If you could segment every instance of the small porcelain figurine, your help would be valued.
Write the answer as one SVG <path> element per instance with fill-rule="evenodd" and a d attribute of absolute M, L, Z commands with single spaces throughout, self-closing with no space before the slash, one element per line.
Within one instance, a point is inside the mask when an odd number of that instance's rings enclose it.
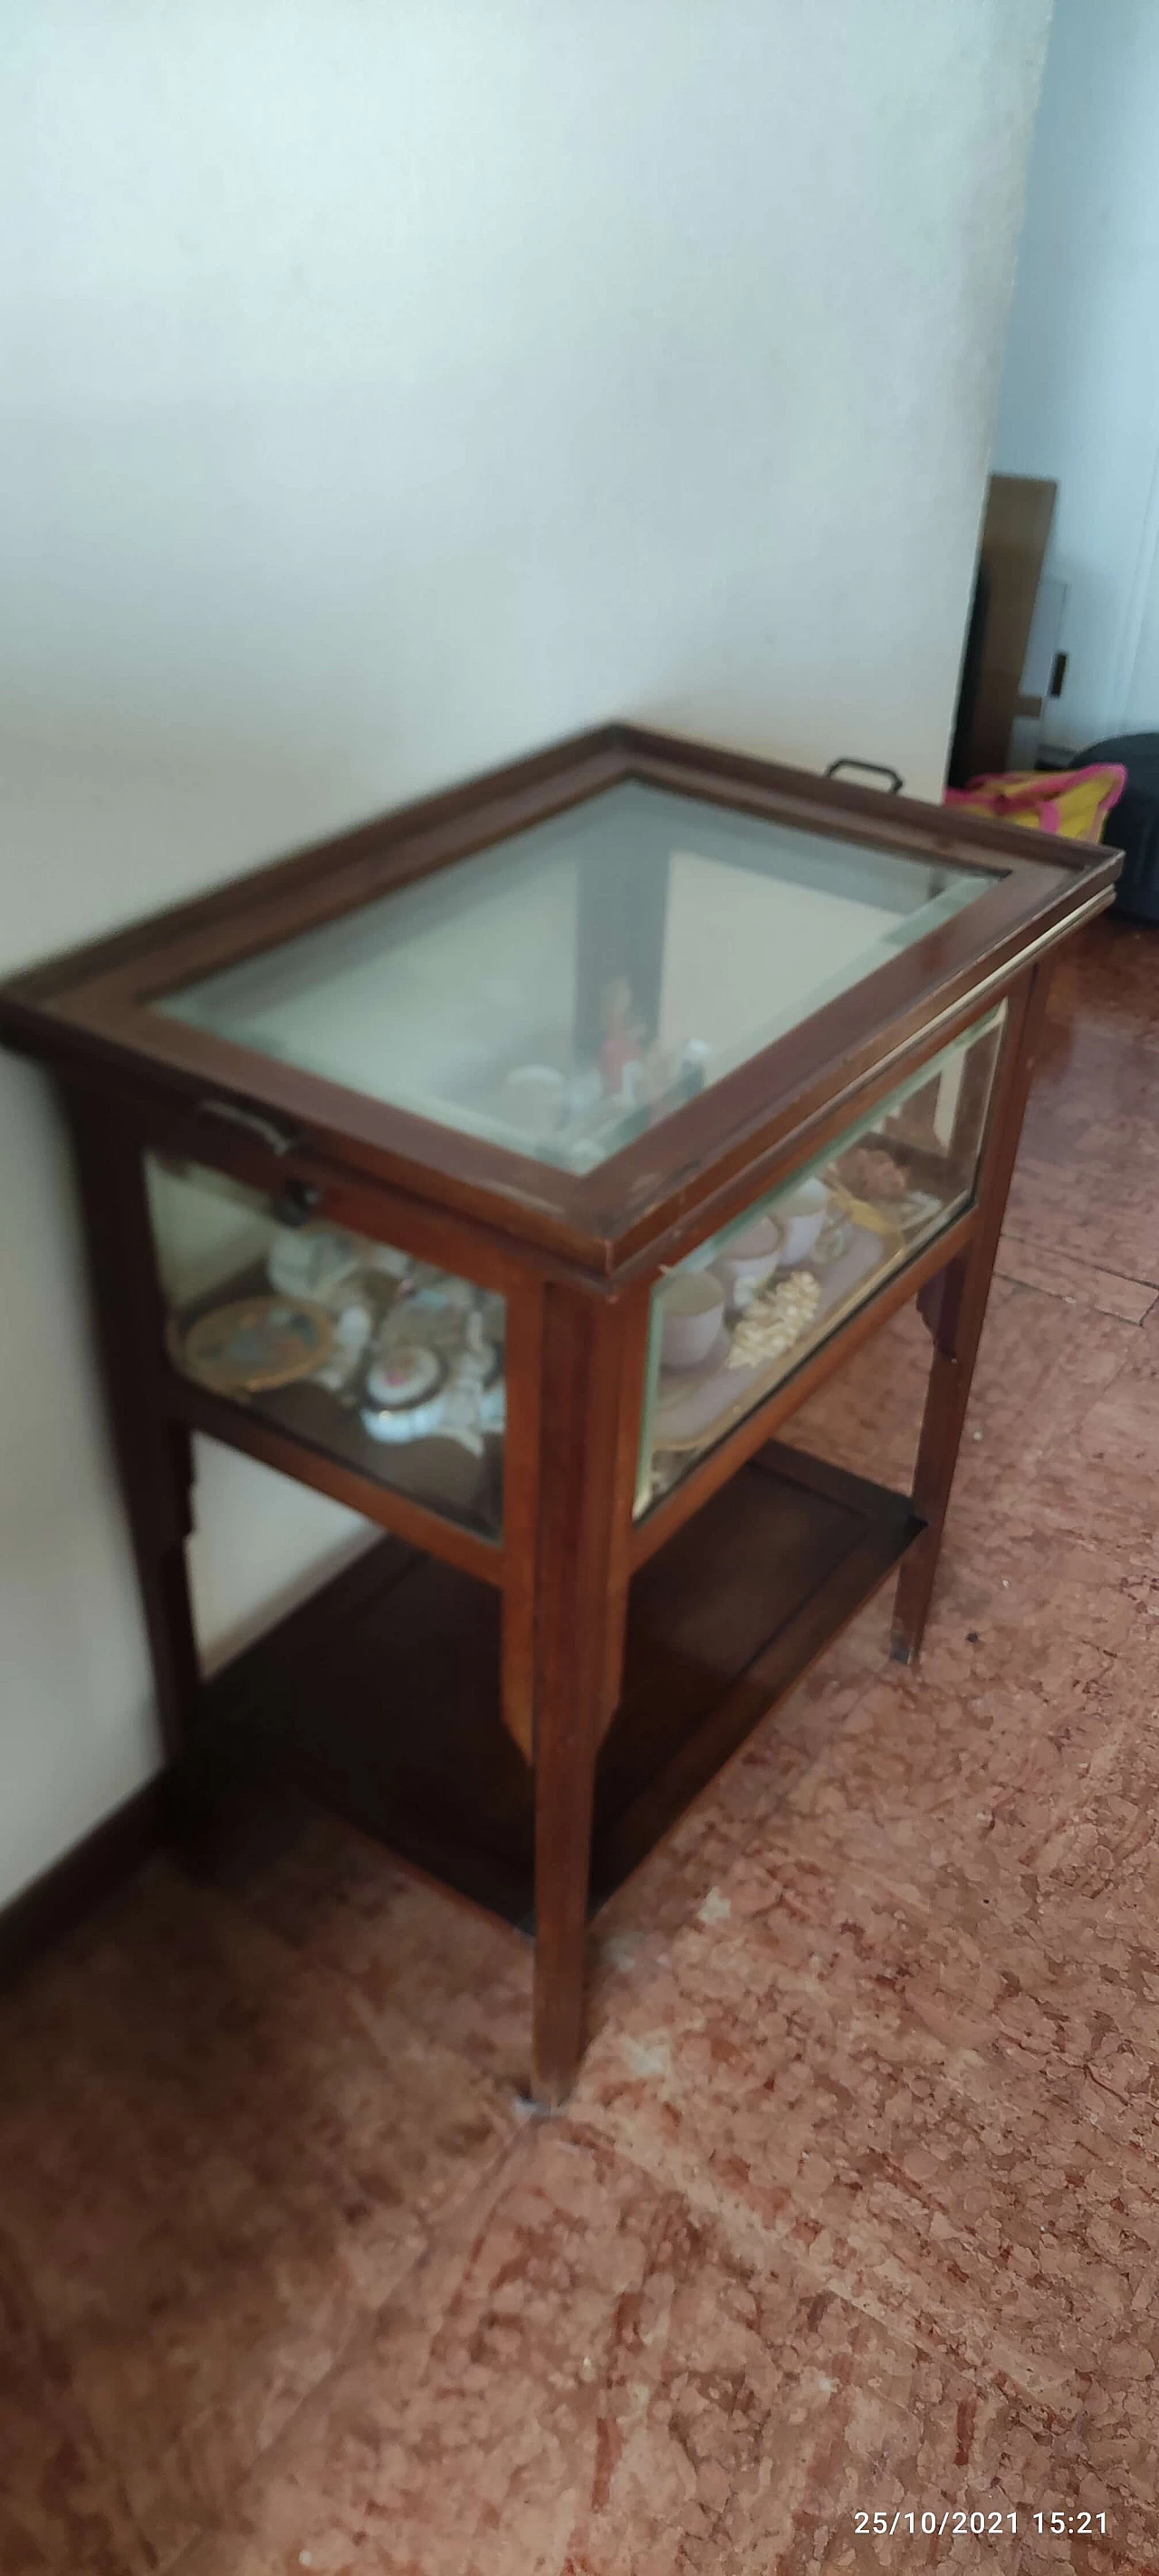
<path fill-rule="evenodd" d="M 386 1244 L 367 1244 L 365 1248 L 365 1267 L 372 1272 L 394 1279 L 401 1286 L 409 1280 L 416 1266 L 413 1256 Z"/>
<path fill-rule="evenodd" d="M 630 1069 L 642 1064 L 645 1052 L 643 1030 L 636 1018 L 631 983 L 625 975 L 616 975 L 605 986 L 602 1002 L 604 1038 L 599 1055 L 599 1069 L 604 1092 L 611 1097 L 633 1096 L 634 1086 Z"/>
<path fill-rule="evenodd" d="M 681 1078 L 693 1093 L 704 1088 L 708 1080 L 711 1063 L 715 1051 L 711 1045 L 701 1040 L 692 1039 L 686 1041 L 681 1049 L 679 1062 Z"/>
<path fill-rule="evenodd" d="M 440 1430 L 444 1436 L 457 1440 L 471 1455 L 483 1456 L 485 1425 L 483 1417 L 486 1381 L 491 1377 L 495 1364 L 495 1352 L 485 1337 L 480 1313 L 473 1311 L 468 1317 L 461 1350 L 452 1362 L 441 1412 Z"/>
<path fill-rule="evenodd" d="M 343 1395 L 351 1386 L 359 1371 L 371 1338 L 374 1320 L 370 1308 L 358 1299 L 341 1308 L 335 1319 L 333 1351 L 327 1361 L 315 1371 L 315 1382 L 332 1394 Z"/>

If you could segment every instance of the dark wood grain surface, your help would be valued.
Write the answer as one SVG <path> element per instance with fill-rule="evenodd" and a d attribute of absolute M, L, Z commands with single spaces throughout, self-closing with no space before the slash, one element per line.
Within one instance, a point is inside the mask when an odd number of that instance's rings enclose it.
<path fill-rule="evenodd" d="M 209 1683 L 203 1693 L 202 1737 L 222 1766 L 270 1782 L 290 1779 L 471 1900 L 530 1931 L 535 1921 L 535 1779 L 501 1723 L 500 1610 L 494 1591 L 387 1538 Z M 738 1474 L 631 1582 L 621 1701 L 595 1761 L 590 1896 L 602 1902 L 918 1536 L 921 1528 L 905 1498 L 774 1444 Z"/>

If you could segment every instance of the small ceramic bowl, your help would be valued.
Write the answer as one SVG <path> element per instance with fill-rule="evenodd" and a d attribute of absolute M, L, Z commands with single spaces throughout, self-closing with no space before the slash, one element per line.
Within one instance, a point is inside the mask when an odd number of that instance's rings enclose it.
<path fill-rule="evenodd" d="M 366 1381 L 366 1393 L 373 1409 L 402 1411 L 414 1406 L 429 1396 L 443 1376 L 443 1366 L 434 1352 L 419 1343 L 399 1341 L 381 1354 L 368 1370 Z"/>
<path fill-rule="evenodd" d="M 720 1331 L 725 1307 L 725 1293 L 719 1278 L 711 1270 L 675 1271 L 664 1288 L 661 1342 L 661 1362 L 666 1368 L 683 1369 L 695 1367 L 707 1357 Z"/>
<path fill-rule="evenodd" d="M 789 1267 L 805 1261 L 813 1250 L 821 1234 L 830 1206 L 829 1192 L 818 1178 L 809 1178 L 787 1191 L 777 1202 L 777 1219 L 783 1229 L 784 1239 L 778 1257 L 778 1267 Z"/>
<path fill-rule="evenodd" d="M 718 1256 L 715 1267 L 726 1286 L 729 1302 L 735 1304 L 737 1288 L 744 1287 L 750 1294 L 763 1284 L 783 1258 L 784 1230 L 776 1218 L 765 1217 L 745 1228 L 732 1238 L 726 1251 Z"/>

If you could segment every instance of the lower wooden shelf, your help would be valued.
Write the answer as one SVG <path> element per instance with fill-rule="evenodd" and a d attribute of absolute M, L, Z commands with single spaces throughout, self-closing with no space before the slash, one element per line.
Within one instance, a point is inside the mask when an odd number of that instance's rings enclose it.
<path fill-rule="evenodd" d="M 500 1598 L 492 1587 L 389 1536 L 204 1686 L 197 1754 L 206 1779 L 278 1783 L 332 1808 L 459 1894 L 527 1932 L 534 1928 L 533 1779 L 499 1717 Z M 591 1887 L 592 1911 L 630 1874 L 776 1700 L 785 1693 L 921 1534 L 910 1500 L 774 1441 L 757 1454 L 635 1574 L 631 1588 L 623 1695 L 598 1759 Z"/>

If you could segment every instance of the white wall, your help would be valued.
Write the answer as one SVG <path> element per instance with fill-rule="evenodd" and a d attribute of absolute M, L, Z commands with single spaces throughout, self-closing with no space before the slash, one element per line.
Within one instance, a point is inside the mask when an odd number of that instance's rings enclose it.
<path fill-rule="evenodd" d="M 1077 749 L 1115 730 L 1159 728 L 1159 102 L 1159 11 L 1154 0 L 1055 0 L 995 444 L 995 465 L 1006 471 L 1056 477 L 1060 488 L 1048 568 L 1069 584 L 1062 642 L 1069 656 L 1065 692 L 1049 714 L 1046 737 Z"/>
<path fill-rule="evenodd" d="M 937 792 L 950 719 L 1048 0 L 402 0 L 377 11 L 361 0 L 43 0 L 6 15 L 4 366 L 0 405 L 3 530 L 3 961 L 11 965 L 215 880 L 280 847 L 617 710 L 816 764 L 847 748 L 895 761 L 916 788 Z M 4 1531 L 0 1895 L 38 1870 L 147 1773 L 154 1756 L 145 1661 L 89 1367 L 71 1199 L 51 1114 L 33 1073 L 1 1066 L 0 1472 Z M 343 1515 L 235 1458 L 204 1450 L 197 1566 L 203 1633 L 220 1640 L 355 1529 Z"/>

